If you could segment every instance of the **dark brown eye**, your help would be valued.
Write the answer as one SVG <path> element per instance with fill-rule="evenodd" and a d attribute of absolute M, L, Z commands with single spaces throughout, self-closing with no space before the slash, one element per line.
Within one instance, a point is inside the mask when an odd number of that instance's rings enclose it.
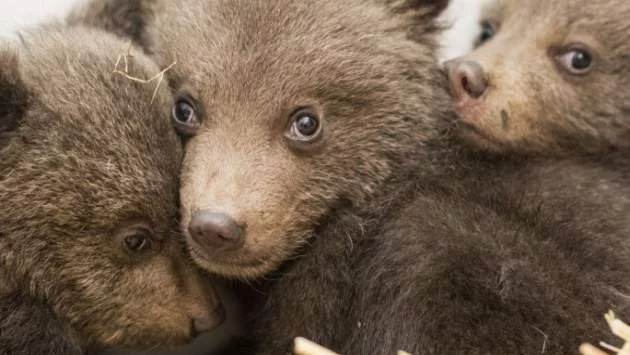
<path fill-rule="evenodd" d="M 175 104 L 172 111 L 172 115 L 175 127 L 180 134 L 188 136 L 194 135 L 200 126 L 200 122 L 194 105 L 191 99 L 187 95 L 183 95 L 176 98 Z"/>
<path fill-rule="evenodd" d="M 556 60 L 561 66 L 565 70 L 572 74 L 584 74 L 590 70 L 592 66 L 593 62 L 593 57 L 591 53 L 587 48 L 581 47 L 574 47 L 556 56 Z"/>
<path fill-rule="evenodd" d="M 498 30 L 498 25 L 494 22 L 489 20 L 485 20 L 480 23 L 481 27 L 481 32 L 477 38 L 475 42 L 475 46 L 477 47 L 488 41 L 495 36 Z"/>
<path fill-rule="evenodd" d="M 293 140 L 303 142 L 310 142 L 316 139 L 321 134 L 321 123 L 318 115 L 312 108 L 304 108 L 296 111 L 291 118 L 291 127 L 287 137 Z"/>
<path fill-rule="evenodd" d="M 124 245 L 130 252 L 135 253 L 142 253 L 152 249 L 153 240 L 151 239 L 151 235 L 149 231 L 141 229 L 137 229 L 132 232 L 124 238 Z"/>
<path fill-rule="evenodd" d="M 306 137 L 314 135 L 317 131 L 319 127 L 319 122 L 317 118 L 312 115 L 305 114 L 297 119 L 296 123 L 296 130 L 302 135 Z"/>

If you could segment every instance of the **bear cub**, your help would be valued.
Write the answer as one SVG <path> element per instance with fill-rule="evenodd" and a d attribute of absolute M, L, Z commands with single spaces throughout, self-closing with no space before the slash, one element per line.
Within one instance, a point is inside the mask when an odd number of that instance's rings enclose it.
<path fill-rule="evenodd" d="M 182 218 L 191 255 L 202 268 L 225 276 L 254 282 L 255 312 L 248 313 L 253 331 L 244 354 L 287 354 L 294 336 L 303 336 L 344 354 L 394 354 L 399 348 L 417 354 L 540 354 L 543 343 L 548 354 L 574 353 L 582 340 L 601 339 L 601 324 L 587 321 L 620 301 L 609 289 L 622 290 L 628 270 L 627 236 L 619 237 L 617 221 L 590 210 L 589 224 L 580 219 L 584 194 L 575 195 L 575 185 L 565 184 L 538 205 L 539 186 L 495 183 L 492 173 L 511 169 L 459 157 L 446 140 L 452 117 L 447 83 L 435 62 L 436 8 L 440 1 L 411 1 L 394 16 L 379 4 L 359 0 L 306 2 L 298 0 L 188 0 L 165 4 L 151 25 L 156 34 L 150 50 L 163 65 L 179 59 L 170 77 L 177 92 L 172 118 L 178 131 L 188 137 L 182 176 Z M 545 209 L 563 199 L 563 193 L 570 195 L 562 207 L 563 221 L 557 221 L 558 209 Z M 545 181 L 545 188 L 563 176 L 555 175 Z"/>
<path fill-rule="evenodd" d="M 125 42 L 107 33 L 89 29 L 52 24 L 21 33 L 21 42 L 0 47 L 0 212 L 0 354 L 81 354 L 94 346 L 115 346 L 131 350 L 173 346 L 186 343 L 199 332 L 213 329 L 224 320 L 223 309 L 208 278 L 192 265 L 178 232 L 178 178 L 182 156 L 181 144 L 168 119 L 172 98 L 164 84 L 153 98 L 155 85 L 137 83 L 111 71 Z M 135 48 L 128 62 L 128 71 L 136 77 L 151 77 L 161 70 Z"/>
<path fill-rule="evenodd" d="M 187 243 L 196 262 L 207 270 L 252 283 L 253 312 L 249 312 L 251 330 L 243 354 L 285 354 L 294 336 L 304 336 L 343 354 L 393 354 L 400 348 L 416 354 L 497 354 L 574 353 L 582 340 L 605 339 L 599 317 L 594 323 L 589 318 L 612 307 L 621 311 L 629 272 L 626 219 L 610 213 L 610 206 L 626 207 L 620 198 L 602 208 L 587 195 L 596 192 L 592 185 L 567 183 L 567 178 L 585 177 L 544 161 L 538 169 L 524 169 L 454 156 L 462 152 L 445 141 L 452 118 L 447 82 L 437 66 L 435 39 L 437 24 L 432 20 L 447 1 L 412 0 L 394 8 L 395 17 L 381 5 L 399 1 L 187 0 L 178 2 L 156 1 L 163 6 L 143 8 L 149 15 L 134 23 L 150 27 L 145 31 L 128 33 L 164 66 L 177 59 L 179 64 L 169 73 L 172 86 L 178 91 L 172 116 L 177 130 L 188 137 L 182 179 L 182 213 Z M 504 183 L 510 173 L 517 183 Z M 138 34 L 151 34 L 147 43 Z M 591 170 L 578 163 L 576 170 Z"/>
<path fill-rule="evenodd" d="M 622 0 L 589 1 L 585 0 L 533 1 L 494 0 L 485 7 L 481 23 L 482 30 L 473 52 L 444 64 L 450 77 L 455 106 L 460 118 L 460 132 L 465 141 L 479 151 L 502 154 L 563 154 L 575 152 L 592 153 L 627 149 L 630 145 L 630 93 L 626 84 L 630 78 L 630 63 L 628 59 L 630 30 L 626 25 L 630 10 L 630 3 Z"/>

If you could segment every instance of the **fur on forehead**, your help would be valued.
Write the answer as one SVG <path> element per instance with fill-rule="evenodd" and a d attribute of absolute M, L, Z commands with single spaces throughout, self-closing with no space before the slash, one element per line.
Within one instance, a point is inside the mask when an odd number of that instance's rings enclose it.
<path fill-rule="evenodd" d="M 129 205 L 152 206 L 151 199 L 170 198 L 177 189 L 173 182 L 173 191 L 154 193 L 162 190 L 179 171 L 180 151 L 177 137 L 168 119 L 164 119 L 171 105 L 171 95 L 164 82 L 154 98 L 156 82 L 145 84 L 136 82 L 112 72 L 117 56 L 124 51 L 124 42 L 110 34 L 85 28 L 51 26 L 38 30 L 27 31 L 22 36 L 21 44 L 15 53 L 1 52 L 0 89 L 0 147 L 4 156 L 0 160 L 0 170 L 7 168 L 29 177 L 30 181 L 41 180 L 36 188 L 44 190 L 50 184 L 52 188 L 35 196 L 41 200 L 50 197 L 50 201 L 55 201 L 56 192 L 62 187 L 66 189 L 65 195 L 82 194 L 82 198 L 58 202 L 80 203 L 105 213 L 111 212 L 110 203 L 119 205 L 120 195 L 129 196 Z M 129 60 L 131 75 L 146 79 L 160 71 L 158 66 L 134 49 Z M 80 183 L 72 176 L 81 176 L 82 180 L 99 179 L 103 176 L 111 176 L 118 184 L 110 190 L 102 189 L 98 185 Z M 0 181 L 5 186 L 19 186 L 23 180 L 6 178 Z M 10 139 L 17 134 L 24 139 Z M 135 204 L 131 197 L 140 202 Z M 0 189 L 0 195 L 7 190 Z"/>
<path fill-rule="evenodd" d="M 630 18 L 630 2 L 622 0 L 608 0 L 594 3 L 590 1 L 586 2 L 583 6 L 577 8 L 577 4 L 572 5 L 576 12 L 571 21 L 576 22 L 575 26 L 577 31 L 584 31 L 595 38 L 606 50 L 623 56 L 625 62 L 630 54 L 630 44 L 628 40 L 630 36 L 630 23 L 627 18 Z"/>
<path fill-rule="evenodd" d="M 155 13 L 159 10 L 161 5 L 159 0 L 93 0 L 74 10 L 68 18 L 69 24 L 80 24 L 100 28 L 131 39 L 144 48 L 148 47 L 150 42 L 148 29 L 154 20 Z M 396 13 L 413 13 L 419 17 L 425 18 L 437 16 L 448 7 L 450 0 L 376 0 L 386 5 Z"/>
<path fill-rule="evenodd" d="M 170 74 L 171 83 L 175 88 L 181 85 L 179 77 L 191 82 L 201 81 L 203 87 L 214 87 L 206 82 L 208 77 L 221 76 L 227 69 L 234 70 L 245 62 L 258 66 L 265 70 L 269 69 L 259 60 L 266 58 L 274 65 L 284 64 L 294 67 L 306 62 L 334 61 L 334 67 L 351 66 L 353 61 L 370 61 L 374 57 L 394 55 L 410 62 L 419 57 L 426 59 L 432 52 L 425 49 L 436 47 L 435 36 L 440 28 L 433 19 L 426 18 L 419 22 L 417 15 L 427 12 L 426 2 L 412 2 L 418 11 L 403 11 L 403 7 L 398 7 L 396 15 L 384 4 L 403 6 L 403 1 L 390 2 L 389 0 L 361 1 L 351 0 L 344 2 L 325 0 L 315 3 L 294 0 L 264 1 L 215 1 L 184 1 L 180 12 L 175 4 L 166 5 L 166 15 L 157 16 L 155 25 L 156 35 L 155 56 L 162 65 L 177 60 L 178 64 Z M 422 43 L 426 46 L 409 46 L 409 39 Z M 183 60 L 181 56 L 186 53 L 197 53 Z M 237 57 L 239 61 L 230 61 L 225 58 Z M 187 26 L 181 27 L 182 21 L 189 21 Z M 290 61 L 286 54 L 297 57 Z"/>
<path fill-rule="evenodd" d="M 170 105 L 171 96 L 169 91 L 164 89 L 166 83 L 160 82 L 161 89 L 156 90 L 158 80 L 144 83 L 136 82 L 120 74 L 128 67 L 128 75 L 140 79 L 150 79 L 163 70 L 143 53 L 142 49 L 132 46 L 115 35 L 96 29 L 83 26 L 64 26 L 54 22 L 38 28 L 21 32 L 20 36 L 21 40 L 19 50 L 20 71 L 22 78 L 32 93 L 36 95 L 38 101 L 58 112 L 62 111 L 77 116 L 83 111 L 90 113 L 91 120 L 104 119 L 115 110 L 120 114 L 131 111 L 142 112 L 149 110 L 160 117 L 165 115 L 163 108 Z M 141 120 L 129 120 L 127 124 L 141 125 Z M 114 73 L 115 65 L 119 59 L 118 67 L 119 73 Z M 168 119 L 162 125 L 169 125 Z M 123 56 L 127 57 L 127 62 L 123 61 Z M 123 96 L 125 101 L 119 101 Z"/>
<path fill-rule="evenodd" d="M 625 59 L 630 53 L 630 45 L 627 39 L 630 32 L 630 24 L 627 20 L 630 15 L 630 3 L 623 0 L 608 0 L 596 2 L 585 0 L 563 0 L 557 1 L 533 0 L 525 2 L 516 0 L 485 0 L 483 4 L 482 19 L 494 20 L 504 24 L 500 28 L 513 28 L 515 32 L 531 29 L 542 28 L 549 35 L 562 40 L 566 35 L 568 40 L 577 39 L 584 39 L 599 47 L 600 55 L 607 57 L 619 56 Z"/>

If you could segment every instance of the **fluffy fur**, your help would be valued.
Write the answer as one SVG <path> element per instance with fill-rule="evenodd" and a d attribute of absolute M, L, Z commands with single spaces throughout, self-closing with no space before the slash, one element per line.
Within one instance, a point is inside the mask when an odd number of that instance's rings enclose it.
<path fill-rule="evenodd" d="M 94 0 L 76 8 L 70 14 L 67 19 L 67 23 L 71 25 L 77 24 L 95 27 L 106 30 L 119 36 L 130 39 L 141 48 L 146 49 L 151 46 L 151 37 L 148 32 L 147 24 L 151 23 L 155 9 L 154 8 L 157 2 L 154 0 Z"/>
<path fill-rule="evenodd" d="M 412 16 L 392 16 L 384 6 L 364 1 L 342 3 L 330 1 L 313 4 L 296 1 L 186 1 L 178 12 L 173 4 L 164 4 L 163 15 L 156 16 L 155 28 L 159 33 L 153 51 L 160 62 L 179 61 L 172 75 L 180 96 L 187 95 L 197 102 L 197 114 L 202 123 L 195 136 L 187 141 L 187 152 L 182 174 L 182 218 L 185 231 L 194 211 L 202 209 L 226 213 L 248 229 L 244 248 L 232 253 L 202 256 L 191 239 L 192 253 L 198 263 L 212 272 L 239 278 L 257 278 L 275 269 L 308 241 L 314 225 L 338 204 L 362 205 L 392 173 L 403 169 L 408 156 L 420 155 L 427 140 L 438 135 L 438 130 L 417 117 L 439 115 L 438 104 L 443 98 L 440 78 L 424 63 L 433 63 L 435 57 L 425 46 L 433 46 L 432 24 L 427 21 L 427 31 L 419 46 L 408 39 L 406 20 L 411 22 Z M 321 115 L 324 133 L 317 144 L 303 148 L 296 147 L 286 136 L 291 128 L 291 114 L 301 107 L 310 107 Z M 189 27 L 205 29 L 198 35 L 186 30 L 171 31 L 194 12 L 208 14 Z M 370 148 L 378 146 L 388 151 L 389 160 L 373 159 Z M 364 150 L 346 149 L 360 141 Z M 238 140 L 232 137 L 234 130 L 242 131 Z M 180 57 L 179 53 L 199 53 L 194 56 Z M 350 118 L 364 117 L 363 124 Z M 410 117 L 397 114 L 404 110 Z"/>
<path fill-rule="evenodd" d="M 393 12 L 374 1 L 343 1 L 188 0 L 176 3 L 162 2 L 151 26 L 156 35 L 152 51 L 161 63 L 179 62 L 171 78 L 179 97 L 193 105 L 199 125 L 187 141 L 181 193 L 185 227 L 194 211 L 203 209 L 228 214 L 247 229 L 243 247 L 234 251 L 206 250 L 188 236 L 189 246 L 197 262 L 206 269 L 237 279 L 257 279 L 246 298 L 251 307 L 250 320 L 254 331 L 242 352 L 260 354 L 286 353 L 294 336 L 304 336 L 346 354 L 391 354 L 400 348 L 416 354 L 573 354 L 581 342 L 609 339 L 599 317 L 610 308 L 627 314 L 627 276 L 630 269 L 627 212 L 626 166 L 622 157 L 610 156 L 608 162 L 588 157 L 562 160 L 488 160 L 463 152 L 449 138 L 452 121 L 447 86 L 434 57 L 434 3 L 413 2 L 414 8 Z M 312 108 L 323 125 L 321 137 L 312 145 L 297 145 L 291 140 L 292 112 L 305 106 Z"/>
<path fill-rule="evenodd" d="M 630 65 L 628 59 L 629 46 L 627 39 L 630 34 L 626 19 L 630 16 L 630 5 L 622 0 L 610 0 L 594 2 L 586 0 L 544 1 L 493 0 L 488 2 L 481 21 L 497 32 L 469 54 L 456 60 L 472 60 L 484 68 L 488 88 L 481 97 L 458 100 L 456 106 L 461 119 L 461 133 L 472 146 L 483 151 L 504 154 L 563 154 L 576 152 L 605 152 L 618 149 L 628 150 L 630 138 L 629 112 L 627 82 L 630 78 Z M 592 57 L 592 66 L 585 73 L 573 74 L 565 68 L 571 61 L 571 51 L 575 48 L 588 50 Z"/>
<path fill-rule="evenodd" d="M 153 85 L 139 84 L 112 72 L 114 62 L 123 49 L 124 42 L 103 32 L 81 28 L 50 25 L 23 34 L 14 48 L 1 47 L 0 91 L 0 217 L 0 354 L 79 354 L 92 344 L 115 345 L 131 349 L 182 344 L 195 335 L 194 320 L 201 321 L 210 329 L 221 321 L 216 297 L 210 283 L 193 265 L 184 249 L 177 229 L 178 209 L 178 177 L 182 156 L 181 145 L 167 117 L 172 101 L 168 90 L 163 86 L 152 104 Z M 160 71 L 158 66 L 134 49 L 129 68 L 132 75 L 146 78 Z M 125 248 L 125 239 L 134 235 L 149 237 L 147 248 L 137 253 Z"/>

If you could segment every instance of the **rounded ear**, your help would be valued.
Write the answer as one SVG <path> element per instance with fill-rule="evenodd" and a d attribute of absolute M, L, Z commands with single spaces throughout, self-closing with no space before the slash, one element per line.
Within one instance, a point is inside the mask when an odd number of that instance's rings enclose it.
<path fill-rule="evenodd" d="M 0 48 L 0 149 L 5 145 L 20 125 L 29 103 L 29 92 L 26 86 L 23 82 L 19 72 L 19 63 L 17 55 L 9 50 Z"/>
<path fill-rule="evenodd" d="M 149 51 L 151 44 L 148 28 L 148 24 L 152 21 L 156 4 L 156 0 L 90 0 L 85 4 L 73 10 L 66 20 L 68 24 L 74 25 L 78 24 L 96 28 L 118 35 L 118 36 L 132 40 L 134 44 L 142 48 L 146 51 Z"/>
<path fill-rule="evenodd" d="M 451 0 L 387 0 L 391 7 L 395 13 L 408 13 L 412 12 L 418 18 L 422 18 L 426 19 L 431 18 L 437 18 L 448 6 Z"/>

